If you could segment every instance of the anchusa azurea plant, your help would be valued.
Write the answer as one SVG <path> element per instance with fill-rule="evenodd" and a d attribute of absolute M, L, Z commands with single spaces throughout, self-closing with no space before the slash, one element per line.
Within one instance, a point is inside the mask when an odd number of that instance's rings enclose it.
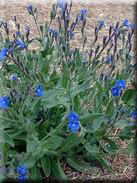
<path fill-rule="evenodd" d="M 10 33 L 7 22 L 1 24 L 6 33 L 0 49 L 0 61 L 1 65 L 0 76 L 0 82 L 1 90 L 0 94 L 1 126 L 1 133 L 3 138 L 4 156 L 4 161 L 7 167 L 15 167 L 21 164 L 29 170 L 32 179 L 41 179 L 45 176 L 51 176 L 58 179 L 68 179 L 60 163 L 64 158 L 68 165 L 81 172 L 87 171 L 96 175 L 96 167 L 92 162 L 98 162 L 103 167 L 112 173 L 114 173 L 109 163 L 103 157 L 118 154 L 119 150 L 112 132 L 114 127 L 122 127 L 118 137 L 123 140 L 132 138 L 134 144 L 135 134 L 135 123 L 129 124 L 130 121 L 134 121 L 136 115 L 136 111 L 134 102 L 135 98 L 135 91 L 134 87 L 128 88 L 129 83 L 136 87 L 133 77 L 135 70 L 133 66 L 134 57 L 131 53 L 132 47 L 132 40 L 134 32 L 134 27 L 130 25 L 126 18 L 123 23 L 117 22 L 116 25 L 110 25 L 108 35 L 104 36 L 101 44 L 98 43 L 99 35 L 102 30 L 105 26 L 105 20 L 101 20 L 97 21 L 93 42 L 87 47 L 88 38 L 86 32 L 86 23 L 88 19 L 88 10 L 83 7 L 73 21 L 71 18 L 71 13 L 72 3 L 68 4 L 63 1 L 58 1 L 53 7 L 50 16 L 50 21 L 42 25 L 37 23 L 38 15 L 37 8 L 31 5 L 26 8 L 29 15 L 33 18 L 39 35 L 30 39 L 31 27 L 26 25 L 24 32 L 21 31 L 16 16 L 12 17 L 17 29 L 12 39 L 9 35 Z M 82 44 L 80 48 L 72 46 L 77 29 L 81 32 Z M 28 178 L 25 174 L 25 169 L 19 167 L 20 180 Z M 31 49 L 32 42 L 38 43 L 37 49 Z M 53 20 L 56 21 L 58 26 L 54 28 Z M 121 44 L 121 48 L 118 48 L 117 44 Z M 77 158 L 79 156 L 82 162 Z"/>

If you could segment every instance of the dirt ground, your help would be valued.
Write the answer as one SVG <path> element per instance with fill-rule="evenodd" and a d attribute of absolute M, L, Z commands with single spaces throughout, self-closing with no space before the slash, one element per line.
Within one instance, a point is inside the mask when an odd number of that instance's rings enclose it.
<path fill-rule="evenodd" d="M 97 24 L 99 19 L 101 19 L 105 20 L 106 26 L 101 32 L 101 35 L 99 39 L 101 38 L 108 33 L 108 29 L 110 25 L 118 21 L 122 22 L 126 17 L 129 21 L 129 22 L 134 23 L 135 18 L 134 15 L 135 8 L 134 5 L 130 4 L 123 4 L 119 5 L 115 4 L 90 4 L 86 5 L 79 3 L 78 4 L 74 4 L 72 10 L 72 18 L 74 18 L 76 14 L 80 11 L 81 8 L 85 8 L 87 9 L 89 13 L 87 16 L 87 20 L 86 31 L 88 35 L 89 38 L 87 47 L 89 46 L 94 37 L 94 29 Z M 130 156 L 126 154 L 122 155 L 117 155 L 110 158 L 106 158 L 111 164 L 113 169 L 116 174 L 116 176 L 110 176 L 106 171 L 104 172 L 100 169 L 98 169 L 98 176 L 96 177 L 91 176 L 93 175 L 81 174 L 72 170 L 67 164 L 66 168 L 64 163 L 62 166 L 64 168 L 66 175 L 72 179 L 75 178 L 85 178 L 114 179 L 120 179 L 129 180 L 135 177 L 135 161 L 133 156 Z M 17 20 L 20 24 L 22 32 L 23 30 L 24 32 L 24 26 L 26 25 L 30 27 L 31 32 L 31 36 L 38 35 L 37 30 L 34 25 L 34 21 L 30 15 L 29 17 L 26 7 L 29 4 L 23 5 L 21 5 L 13 3 L 8 3 L 10 4 L 5 3 L 7 4 L 3 6 L 0 6 L 0 21 L 4 20 L 8 22 L 11 34 L 16 32 L 15 31 L 14 25 L 11 17 L 16 16 Z M 37 4 L 38 12 L 39 13 L 38 22 L 39 24 L 43 24 L 43 22 L 48 21 L 49 14 L 52 7 L 52 4 L 44 5 Z M 80 32 L 79 34 L 79 29 L 77 29 L 76 36 L 76 41 L 71 45 L 75 47 L 75 46 L 80 47 L 81 43 Z M 119 140 L 118 139 L 117 143 L 121 149 L 125 148 L 127 146 L 128 142 L 128 141 L 123 142 Z M 114 133 L 117 133 L 116 128 Z M 33 47 L 38 47 L 35 45 L 33 45 Z M 57 25 L 52 25 L 53 27 Z"/>

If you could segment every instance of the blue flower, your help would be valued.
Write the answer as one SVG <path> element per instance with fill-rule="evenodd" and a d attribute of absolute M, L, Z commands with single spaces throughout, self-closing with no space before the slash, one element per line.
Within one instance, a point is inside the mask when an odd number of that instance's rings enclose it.
<path fill-rule="evenodd" d="M 24 29 L 25 33 L 28 34 L 30 33 L 30 29 L 27 25 Z"/>
<path fill-rule="evenodd" d="M 0 53 L 0 60 L 3 60 L 5 58 L 7 50 L 7 48 L 2 48 L 2 51 Z"/>
<path fill-rule="evenodd" d="M 20 33 L 19 31 L 16 31 L 16 34 L 17 36 L 21 34 Z"/>
<path fill-rule="evenodd" d="M 8 50 L 7 48 L 2 48 L 2 52 L 6 53 Z"/>
<path fill-rule="evenodd" d="M 69 121 L 68 125 L 68 129 L 72 132 L 77 132 L 79 128 L 79 122 L 78 121 L 80 117 L 75 115 L 75 113 L 74 112 L 70 112 L 70 114 L 68 116 L 68 121 Z"/>
<path fill-rule="evenodd" d="M 29 5 L 27 8 L 28 11 L 31 15 L 33 12 L 33 10 L 32 5 Z"/>
<path fill-rule="evenodd" d="M 81 9 L 80 11 L 80 15 L 84 15 L 88 13 L 89 12 L 85 9 Z"/>
<path fill-rule="evenodd" d="M 75 33 L 69 30 L 68 31 L 68 35 L 71 40 L 74 36 L 75 34 Z"/>
<path fill-rule="evenodd" d="M 108 64 L 112 63 L 112 55 L 108 56 L 106 56 L 105 59 L 105 63 Z"/>
<path fill-rule="evenodd" d="M 48 31 L 48 33 L 52 33 L 53 31 L 53 29 L 49 28 Z"/>
<path fill-rule="evenodd" d="M 135 24 L 131 23 L 132 24 L 129 24 L 128 19 L 126 19 L 123 21 L 123 25 L 132 30 L 133 28 L 134 30 Z"/>
<path fill-rule="evenodd" d="M 16 21 L 16 16 L 13 16 L 13 21 Z"/>
<path fill-rule="evenodd" d="M 117 80 L 115 84 L 119 89 L 125 89 L 126 87 L 126 81 L 124 80 Z"/>
<path fill-rule="evenodd" d="M 135 120 L 137 115 L 137 112 L 133 111 L 135 112 L 131 112 L 130 115 L 131 119 L 132 117 L 132 120 Z"/>
<path fill-rule="evenodd" d="M 9 51 L 11 54 L 14 50 L 14 48 L 10 48 Z"/>
<path fill-rule="evenodd" d="M 69 113 L 68 118 L 69 122 L 74 122 L 80 118 L 79 116 L 76 116 L 74 112 L 70 112 L 70 115 Z"/>
<path fill-rule="evenodd" d="M 123 24 L 124 26 L 128 26 L 129 25 L 128 20 L 129 19 L 124 19 Z"/>
<path fill-rule="evenodd" d="M 74 121 L 76 122 L 70 122 L 68 125 L 68 129 L 72 132 L 77 132 L 79 128 L 79 124 L 78 121 Z"/>
<path fill-rule="evenodd" d="M 12 80 L 17 80 L 17 74 L 13 74 L 12 76 Z"/>
<path fill-rule="evenodd" d="M 79 21 L 84 21 L 86 19 L 84 15 L 82 14 L 78 17 Z"/>
<path fill-rule="evenodd" d="M 118 96 L 120 93 L 120 91 L 118 87 L 117 86 L 113 86 L 111 89 L 111 92 L 113 96 Z"/>
<path fill-rule="evenodd" d="M 20 47 L 21 48 L 26 48 L 25 44 L 19 40 L 16 40 L 16 45 Z"/>
<path fill-rule="evenodd" d="M 16 170 L 18 171 L 16 172 L 20 175 L 25 175 L 26 173 L 26 167 L 23 165 L 19 165 Z"/>
<path fill-rule="evenodd" d="M 0 97 L 0 108 L 6 109 L 9 103 L 10 103 L 8 97 L 7 96 L 4 96 Z"/>
<path fill-rule="evenodd" d="M 136 123 L 132 121 L 131 121 L 127 123 L 130 125 L 134 125 Z"/>
<path fill-rule="evenodd" d="M 65 5 L 64 0 L 57 0 L 56 5 L 58 8 L 63 9 L 64 9 Z"/>
<path fill-rule="evenodd" d="M 79 18 L 79 21 L 84 21 L 85 19 L 85 15 L 89 12 L 85 9 L 81 9 L 80 12 L 80 14 L 78 18 Z"/>
<path fill-rule="evenodd" d="M 26 177 L 23 175 L 21 175 L 17 177 L 17 180 L 26 180 Z"/>
<path fill-rule="evenodd" d="M 131 23 L 132 24 L 129 24 L 128 28 L 132 30 L 133 29 L 135 28 L 135 24 Z"/>
<path fill-rule="evenodd" d="M 36 95 L 39 96 L 43 96 L 42 88 L 39 83 L 38 86 L 36 90 Z"/>
<path fill-rule="evenodd" d="M 105 25 L 104 20 L 99 20 L 98 23 L 98 28 L 99 30 L 103 28 Z"/>

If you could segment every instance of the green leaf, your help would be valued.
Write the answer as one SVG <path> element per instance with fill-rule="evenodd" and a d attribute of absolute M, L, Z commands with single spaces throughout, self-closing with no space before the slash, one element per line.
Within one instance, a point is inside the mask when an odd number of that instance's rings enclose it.
<path fill-rule="evenodd" d="M 59 159 L 57 159 L 57 164 L 61 177 L 63 180 L 67 180 L 67 177 L 64 172 L 61 166 Z"/>
<path fill-rule="evenodd" d="M 43 147 L 44 148 L 48 150 L 53 150 L 54 151 L 62 145 L 64 141 L 64 138 L 57 136 L 53 136 L 49 138 L 44 142 Z"/>
<path fill-rule="evenodd" d="M 98 145 L 93 144 L 91 147 L 91 144 L 89 142 L 85 144 L 85 149 L 90 153 L 91 153 L 92 156 L 96 156 L 99 152 L 99 150 L 97 146 Z"/>
<path fill-rule="evenodd" d="M 135 139 L 133 142 L 129 144 L 127 148 L 127 152 L 130 154 L 134 154 L 136 150 L 136 144 Z"/>
<path fill-rule="evenodd" d="M 60 163 L 58 163 L 53 159 L 51 159 L 51 168 L 52 176 L 57 179 L 63 180 L 67 179 L 67 178 L 64 173 L 63 170 L 60 169 L 62 169 L 59 164 Z"/>
<path fill-rule="evenodd" d="M 102 143 L 100 143 L 101 146 L 108 154 L 113 155 L 117 154 L 117 151 L 113 149 L 113 148 L 108 145 L 106 145 Z"/>
<path fill-rule="evenodd" d="M 76 64 L 76 68 L 80 66 L 82 61 L 81 55 L 80 54 L 80 50 L 77 51 Z"/>
<path fill-rule="evenodd" d="M 114 113 L 115 106 L 114 105 L 113 98 L 109 103 L 107 107 L 106 114 L 107 117 L 112 117 Z"/>
<path fill-rule="evenodd" d="M 90 113 L 92 114 L 87 114 L 80 117 L 80 122 L 84 124 L 86 124 L 92 122 L 94 122 L 92 121 L 103 116 L 105 115 L 102 113 Z"/>
<path fill-rule="evenodd" d="M 129 101 L 130 100 L 131 100 L 134 95 L 134 90 L 133 89 L 129 89 L 125 91 L 122 97 L 122 101 L 126 102 L 125 103 L 126 105 Z"/>
<path fill-rule="evenodd" d="M 113 142 L 115 141 L 105 136 L 103 136 L 103 140 L 107 141 L 111 147 L 112 148 L 115 150 L 118 150 L 118 148 L 115 142 Z"/>
<path fill-rule="evenodd" d="M 86 69 L 84 67 L 83 70 L 78 76 L 77 83 L 79 83 L 83 82 L 86 78 Z M 85 69 L 85 73 L 84 71 Z"/>
<path fill-rule="evenodd" d="M 121 61 L 124 62 L 125 60 L 126 53 L 126 49 L 123 48 L 119 50 Z"/>
<path fill-rule="evenodd" d="M 59 78 L 55 69 L 54 69 L 50 77 L 50 81 L 54 82 L 55 86 L 56 85 Z"/>
<path fill-rule="evenodd" d="M 26 168 L 30 168 L 34 166 L 36 162 L 36 159 L 34 157 L 30 157 L 32 158 L 28 158 L 30 159 L 24 162 L 23 163 Z"/>
<path fill-rule="evenodd" d="M 107 160 L 104 160 L 101 156 L 97 155 L 96 157 L 96 161 L 97 159 L 102 166 L 103 167 L 107 169 L 111 174 L 115 175 L 115 174 L 110 166 L 110 165 Z"/>
<path fill-rule="evenodd" d="M 44 96 L 42 98 L 43 103 L 44 101 L 48 101 L 56 97 L 57 97 L 57 96 L 59 93 L 57 89 L 51 89 L 53 90 L 49 90 L 44 92 Z"/>
<path fill-rule="evenodd" d="M 43 104 L 45 108 L 50 108 L 54 107 L 58 105 L 63 105 L 67 107 L 70 105 L 70 101 L 69 97 L 63 96 L 61 97 L 57 97 L 50 100 L 47 100 L 43 101 Z"/>
<path fill-rule="evenodd" d="M 94 120 L 92 126 L 92 130 L 95 131 L 101 128 L 102 124 L 105 122 L 106 118 L 103 116 Z"/>
<path fill-rule="evenodd" d="M 89 88 L 89 85 L 91 81 L 89 80 L 85 82 L 80 85 L 74 85 L 76 86 L 72 87 L 71 92 L 71 96 L 72 98 L 76 96 L 78 94 L 85 91 Z"/>
<path fill-rule="evenodd" d="M 17 131 L 17 129 L 12 129 L 14 130 L 7 130 L 7 132 L 11 137 L 12 139 L 25 140 L 26 140 L 26 133 L 24 133 L 24 130 L 21 130 Z"/>
<path fill-rule="evenodd" d="M 115 127 L 124 128 L 122 127 L 129 126 L 128 121 L 128 119 L 123 119 L 125 120 L 120 120 L 114 124 Z"/>
<path fill-rule="evenodd" d="M 96 81 L 96 85 L 100 92 L 101 93 L 105 92 L 104 91 L 101 85 L 98 81 Z"/>
<path fill-rule="evenodd" d="M 119 134 L 119 138 L 122 140 L 128 139 L 135 138 L 135 133 L 131 132 L 133 130 L 132 127 L 133 126 L 127 126 L 126 128 L 125 126 Z"/>
<path fill-rule="evenodd" d="M 34 143 L 34 141 L 29 135 L 29 133 L 26 140 L 27 147 L 26 145 L 27 154 L 28 153 L 33 152 L 35 149 L 37 145 L 35 141 Z"/>
<path fill-rule="evenodd" d="M 78 95 L 76 95 L 73 99 L 74 111 L 76 111 L 78 113 L 79 112 L 80 104 L 80 100 Z"/>
<path fill-rule="evenodd" d="M 69 79 L 67 74 L 68 73 L 64 72 L 62 74 L 62 84 L 63 88 L 67 88 Z"/>
<path fill-rule="evenodd" d="M 45 176 L 49 176 L 51 171 L 51 169 L 50 158 L 48 156 L 44 156 L 41 158 L 41 162 L 42 168 L 45 174 Z"/>
<path fill-rule="evenodd" d="M 21 161 L 21 164 L 25 164 L 23 165 L 27 167 L 25 168 L 29 168 L 28 169 L 33 167 L 35 165 L 36 161 L 38 161 L 44 154 L 44 153 L 41 149 L 39 150 L 38 151 L 31 154 L 31 156 L 26 159 Z"/>
<path fill-rule="evenodd" d="M 0 92 L 0 96 L 2 96 L 4 87 L 3 88 L 2 79 L 0 79 L 0 88 L 1 88 Z"/>
<path fill-rule="evenodd" d="M 13 147 L 14 147 L 14 140 L 13 142 L 12 138 L 7 132 L 0 129 L 0 144 L 2 142 L 3 143 L 7 143 Z"/>
<path fill-rule="evenodd" d="M 36 167 L 36 171 L 37 179 L 41 180 L 42 178 L 41 171 L 40 173 L 40 168 L 38 167 Z"/>
<path fill-rule="evenodd" d="M 78 145 L 80 142 L 79 137 L 75 134 L 69 134 L 71 135 L 67 136 L 67 138 L 63 144 L 62 147 L 61 146 L 59 152 L 63 152 L 66 151 L 67 153 L 67 150 L 73 147 Z"/>
<path fill-rule="evenodd" d="M 83 161 L 80 161 L 74 158 L 66 158 L 67 162 L 71 167 L 80 172 L 86 172 L 93 173 L 91 172 L 95 173 L 95 168 L 90 166 L 89 164 Z"/>
<path fill-rule="evenodd" d="M 54 47 L 53 45 L 50 49 L 48 46 L 42 51 L 41 51 L 43 59 L 44 58 L 48 55 L 49 55 L 53 52 L 54 48 Z"/>
<path fill-rule="evenodd" d="M 40 107 L 41 103 L 41 99 L 37 98 L 34 99 L 34 100 L 29 103 L 29 107 L 30 111 L 36 111 L 37 113 L 37 109 Z"/>
<path fill-rule="evenodd" d="M 69 76 L 67 68 L 65 64 L 66 63 L 63 63 L 62 69 L 62 73 L 61 77 L 62 75 L 61 79 L 63 88 L 67 88 L 69 80 Z"/>
<path fill-rule="evenodd" d="M 37 170 L 36 163 L 31 169 L 31 179 L 36 180 L 37 178 Z"/>
<path fill-rule="evenodd" d="M 95 96 L 96 92 L 96 87 L 93 87 L 87 98 L 87 102 L 88 101 L 90 100 L 91 102 L 91 99 Z"/>

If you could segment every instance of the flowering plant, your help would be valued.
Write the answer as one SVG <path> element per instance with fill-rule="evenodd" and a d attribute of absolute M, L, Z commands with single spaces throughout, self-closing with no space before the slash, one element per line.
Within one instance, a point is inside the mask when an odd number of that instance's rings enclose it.
<path fill-rule="evenodd" d="M 135 123 L 129 126 L 128 122 L 130 114 L 134 109 L 135 90 L 132 88 L 127 88 L 127 82 L 131 82 L 133 85 L 137 85 L 133 81 L 134 67 L 132 63 L 133 57 L 131 56 L 132 40 L 134 30 L 134 26 L 130 24 L 126 20 L 120 25 L 119 21 L 115 26 L 110 25 L 108 36 L 104 36 L 102 45 L 97 44 L 99 33 L 105 25 L 104 20 L 100 20 L 95 28 L 95 38 L 88 51 L 84 51 L 87 41 L 85 26 L 87 21 L 86 16 L 89 12 L 83 8 L 73 22 L 70 15 L 72 4 L 63 3 L 53 4 L 53 8 L 50 17 L 50 22 L 43 25 L 38 26 L 37 21 L 37 9 L 31 5 L 27 7 L 28 14 L 33 17 L 40 37 L 29 38 L 30 32 L 30 27 L 25 28 L 25 33 L 20 32 L 20 27 L 15 16 L 13 19 L 17 28 L 17 31 L 13 41 L 9 37 L 9 31 L 7 23 L 2 22 L 2 26 L 6 32 L 6 37 L 3 43 L 2 51 L 0 53 L 0 58 L 2 65 L 0 72 L 0 85 L 3 90 L 1 90 L 0 107 L 2 112 L 0 116 L 1 122 L 1 137 L 5 150 L 3 155 L 6 166 L 15 167 L 22 163 L 31 173 L 31 179 L 41 178 L 45 176 L 52 176 L 58 179 L 68 179 L 61 166 L 60 161 L 64 158 L 68 164 L 75 169 L 82 172 L 87 171 L 92 174 L 96 174 L 96 167 L 91 164 L 95 161 L 99 162 L 101 166 L 113 173 L 110 165 L 103 157 L 106 155 L 111 156 L 119 152 L 117 145 L 113 138 L 112 128 L 119 126 L 123 127 L 118 137 L 123 140 L 132 138 L 135 139 Z M 75 37 L 75 30 L 78 25 L 80 27 L 83 43 L 81 48 L 72 48 L 71 43 Z M 35 41 L 39 42 L 39 48 L 36 50 L 29 50 L 29 45 Z M 58 30 L 52 29 L 51 26 L 53 20 L 58 21 Z M 24 179 L 25 172 L 20 175 L 20 179 Z M 120 41 L 122 48 L 118 49 L 117 45 Z M 122 66 L 117 68 L 117 63 Z M 81 159 L 81 161 L 77 159 L 78 155 Z M 98 69 L 101 72 L 97 73 Z"/>

